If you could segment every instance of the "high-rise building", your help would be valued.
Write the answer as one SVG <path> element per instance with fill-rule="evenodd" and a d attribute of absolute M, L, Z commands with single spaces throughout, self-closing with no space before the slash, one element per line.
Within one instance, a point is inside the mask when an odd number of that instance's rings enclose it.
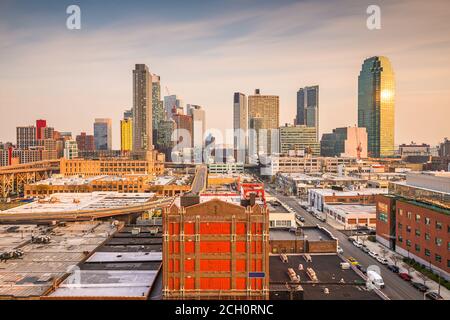
<path fill-rule="evenodd" d="M 273 129 L 278 129 L 279 125 L 279 97 L 274 95 L 261 95 L 259 89 L 255 89 L 255 94 L 248 97 L 248 111 L 249 123 L 252 118 L 261 118 L 261 127 L 256 134 L 258 142 L 258 150 L 264 153 L 272 153 L 272 137 Z M 261 133 L 266 136 L 262 138 Z M 278 140 L 274 142 L 278 144 Z M 268 130 L 265 133 L 264 130 Z"/>
<path fill-rule="evenodd" d="M 153 138 L 153 142 L 156 143 L 157 137 L 157 132 L 159 127 L 159 123 L 164 119 L 164 110 L 163 101 L 161 101 L 161 93 L 160 76 L 155 74 L 151 74 L 152 80 L 152 122 Z"/>
<path fill-rule="evenodd" d="M 332 133 L 323 134 L 320 144 L 320 152 L 322 156 L 329 157 L 344 157 L 367 158 L 367 133 L 366 128 L 351 127 L 335 128 Z"/>
<path fill-rule="evenodd" d="M 249 123 L 248 116 L 247 98 L 244 93 L 235 92 L 233 102 L 233 121 L 234 139 L 234 143 L 235 157 L 237 162 L 246 162 L 246 158 L 248 154 L 248 139 L 247 135 Z"/>
<path fill-rule="evenodd" d="M 126 119 L 124 119 L 120 121 L 121 142 L 121 150 L 124 151 L 131 151 L 132 149 L 133 137 L 133 120 L 130 118 Z"/>
<path fill-rule="evenodd" d="M 176 128 L 176 124 L 174 120 L 171 119 L 167 120 L 162 120 L 159 125 L 157 136 L 157 145 L 160 152 L 164 153 L 167 160 L 171 162 L 171 153 L 175 143 L 172 139 L 172 135 Z"/>
<path fill-rule="evenodd" d="M 293 151 L 305 151 L 305 153 L 317 156 L 320 154 L 320 146 L 316 138 L 316 127 L 309 127 L 305 125 L 287 125 L 287 124 L 279 128 L 280 150 L 281 154 L 288 154 Z"/>
<path fill-rule="evenodd" d="M 440 157 L 450 157 L 450 140 L 447 138 L 445 138 L 443 142 L 439 145 L 438 153 Z"/>
<path fill-rule="evenodd" d="M 192 117 L 192 146 L 201 150 L 203 148 L 205 139 L 206 126 L 205 111 L 202 107 L 198 105 L 188 104 L 187 107 L 187 114 Z"/>
<path fill-rule="evenodd" d="M 33 146 L 36 146 L 37 142 L 36 136 L 37 132 L 37 130 L 35 126 L 25 126 L 23 127 L 17 127 L 16 129 L 16 133 L 17 143 L 16 145 L 18 149 L 26 149 Z"/>
<path fill-rule="evenodd" d="M 358 127 L 366 127 L 368 136 L 368 152 L 370 157 L 388 157 L 394 155 L 394 135 L 395 113 L 394 105 L 395 97 L 395 79 L 393 70 L 390 62 L 387 57 L 379 56 L 375 56 L 365 60 L 362 66 L 358 79 Z"/>
<path fill-rule="evenodd" d="M 64 157 L 65 158 L 69 160 L 79 157 L 78 156 L 78 146 L 76 141 L 72 140 L 67 140 L 66 142 L 65 140 Z"/>
<path fill-rule="evenodd" d="M 88 135 L 84 132 L 81 132 L 79 136 L 78 134 L 76 137 L 76 140 L 79 152 L 80 151 L 91 151 L 95 150 L 95 146 L 94 137 L 93 135 Z"/>
<path fill-rule="evenodd" d="M 37 139 L 54 139 L 54 128 L 52 127 L 44 127 L 40 129 L 40 138 Z"/>
<path fill-rule="evenodd" d="M 164 97 L 164 109 L 167 119 L 171 119 L 173 114 L 184 114 L 184 105 L 182 100 L 177 97 L 177 95 L 170 95 Z"/>
<path fill-rule="evenodd" d="M 314 86 L 300 88 L 297 93 L 297 108 L 296 125 L 305 125 L 309 127 L 316 127 L 317 142 L 318 141 L 319 127 L 319 86 Z"/>
<path fill-rule="evenodd" d="M 129 110 L 125 110 L 123 114 L 123 119 L 132 119 L 133 117 L 133 110 L 131 109 Z"/>
<path fill-rule="evenodd" d="M 136 64 L 133 73 L 133 141 L 132 145 L 134 153 L 139 154 L 144 153 L 153 149 L 152 116 L 152 78 L 148 68 L 145 64 Z"/>
<path fill-rule="evenodd" d="M 112 128 L 111 130 L 112 123 L 111 119 L 107 118 L 99 118 L 95 119 L 94 128 L 94 134 L 95 150 L 112 150 Z"/>
<path fill-rule="evenodd" d="M 174 114 L 172 118 L 175 122 L 176 126 L 176 132 L 177 142 L 180 148 L 191 148 L 192 146 L 192 127 L 193 129 L 192 121 L 192 117 L 188 115 L 180 114 Z"/>
<path fill-rule="evenodd" d="M 43 139 L 42 134 L 42 128 L 44 128 L 48 125 L 46 125 L 46 120 L 41 119 L 37 120 L 36 121 L 36 140 Z"/>

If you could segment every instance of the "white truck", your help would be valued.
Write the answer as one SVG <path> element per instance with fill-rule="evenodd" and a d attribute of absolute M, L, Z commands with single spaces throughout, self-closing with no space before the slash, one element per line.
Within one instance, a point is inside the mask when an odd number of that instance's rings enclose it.
<path fill-rule="evenodd" d="M 374 286 L 378 289 L 383 289 L 385 285 L 383 279 L 377 272 L 370 270 L 366 272 L 368 273 L 367 274 L 368 282 Z"/>

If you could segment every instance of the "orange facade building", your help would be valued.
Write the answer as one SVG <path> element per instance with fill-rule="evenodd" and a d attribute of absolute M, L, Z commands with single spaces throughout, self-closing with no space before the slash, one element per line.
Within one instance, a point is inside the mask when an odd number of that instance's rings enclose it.
<path fill-rule="evenodd" d="M 163 294 L 165 299 L 269 299 L 269 214 L 264 204 L 256 204 L 250 205 L 251 201 L 244 206 L 239 203 L 233 203 L 215 198 L 208 201 L 199 203 L 200 198 L 196 196 L 186 202 L 182 197 L 180 203 L 174 203 L 164 211 L 163 272 Z"/>

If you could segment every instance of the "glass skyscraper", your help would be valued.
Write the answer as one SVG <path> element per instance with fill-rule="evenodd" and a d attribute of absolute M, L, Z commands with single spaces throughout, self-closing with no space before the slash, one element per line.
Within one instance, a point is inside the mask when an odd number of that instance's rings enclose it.
<path fill-rule="evenodd" d="M 388 58 L 381 56 L 375 56 L 365 60 L 358 78 L 358 127 L 366 127 L 368 136 L 368 155 L 371 157 L 388 157 L 394 155 L 394 132 L 395 110 L 394 106 L 395 96 L 395 82 L 394 73 L 390 62 Z"/>
<path fill-rule="evenodd" d="M 316 139 L 318 142 L 319 126 L 319 86 L 310 86 L 308 87 L 300 88 L 297 93 L 297 106 L 296 125 L 304 125 L 308 127 L 316 127 Z"/>

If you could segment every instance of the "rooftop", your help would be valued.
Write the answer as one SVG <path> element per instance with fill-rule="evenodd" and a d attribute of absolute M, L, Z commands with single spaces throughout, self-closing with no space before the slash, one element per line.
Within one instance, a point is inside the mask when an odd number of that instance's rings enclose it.
<path fill-rule="evenodd" d="M 269 236 L 271 241 L 274 240 L 303 240 L 303 236 L 305 235 L 308 241 L 326 241 L 333 240 L 329 233 L 327 233 L 324 229 L 317 227 L 299 227 L 298 230 L 302 231 L 296 235 L 295 231 L 288 228 L 284 229 L 278 228 L 270 229 Z"/>
<path fill-rule="evenodd" d="M 143 204 L 149 201 L 154 197 L 154 193 L 130 193 L 108 192 L 94 192 L 90 193 L 56 193 L 43 199 L 39 199 L 33 202 L 1 212 L 4 213 L 46 213 L 68 211 L 92 210 L 99 209 L 116 208 Z"/>
<path fill-rule="evenodd" d="M 353 190 L 346 190 L 342 191 L 330 189 L 311 189 L 310 192 L 314 192 L 323 196 L 351 196 L 366 195 L 370 195 L 385 194 L 388 192 L 387 188 L 365 188 L 367 189 Z"/>
<path fill-rule="evenodd" d="M 325 208 L 329 208 L 328 209 L 338 213 L 341 215 L 354 214 L 376 214 L 376 206 L 372 205 L 368 205 L 348 204 L 341 204 L 339 205 L 325 205 Z"/>
<path fill-rule="evenodd" d="M 304 290 L 304 300 L 380 300 L 380 297 L 375 293 L 366 289 L 364 284 L 362 285 L 355 284 L 355 280 L 365 282 L 358 274 L 351 269 L 343 270 L 340 268 L 341 258 L 335 254 L 327 255 L 311 255 L 313 262 L 306 262 L 302 254 L 288 254 L 288 263 L 283 263 L 278 255 L 271 255 L 269 259 L 270 269 L 270 284 L 271 288 L 281 283 L 285 283 L 290 281 L 287 272 L 287 268 L 293 268 L 300 277 L 300 284 Z M 313 284 L 310 280 L 306 273 L 306 267 L 312 267 L 318 277 L 318 282 Z M 298 270 L 299 264 L 303 264 L 304 270 Z M 329 294 L 324 293 L 325 288 L 329 288 Z M 345 283 L 340 283 L 342 278 Z"/>
<path fill-rule="evenodd" d="M 20 248 L 24 253 L 20 259 L 9 259 L 2 263 L 0 269 L 0 296 L 11 298 L 34 298 L 39 297 L 51 289 L 54 283 L 63 277 L 76 265 L 108 238 L 115 229 L 108 222 L 85 222 L 81 223 L 71 223 L 54 227 L 29 225 L 25 226 L 0 226 L 0 239 L 9 241 L 2 251 L 8 251 Z M 46 235 L 50 237 L 50 243 L 31 243 L 31 236 Z"/>

